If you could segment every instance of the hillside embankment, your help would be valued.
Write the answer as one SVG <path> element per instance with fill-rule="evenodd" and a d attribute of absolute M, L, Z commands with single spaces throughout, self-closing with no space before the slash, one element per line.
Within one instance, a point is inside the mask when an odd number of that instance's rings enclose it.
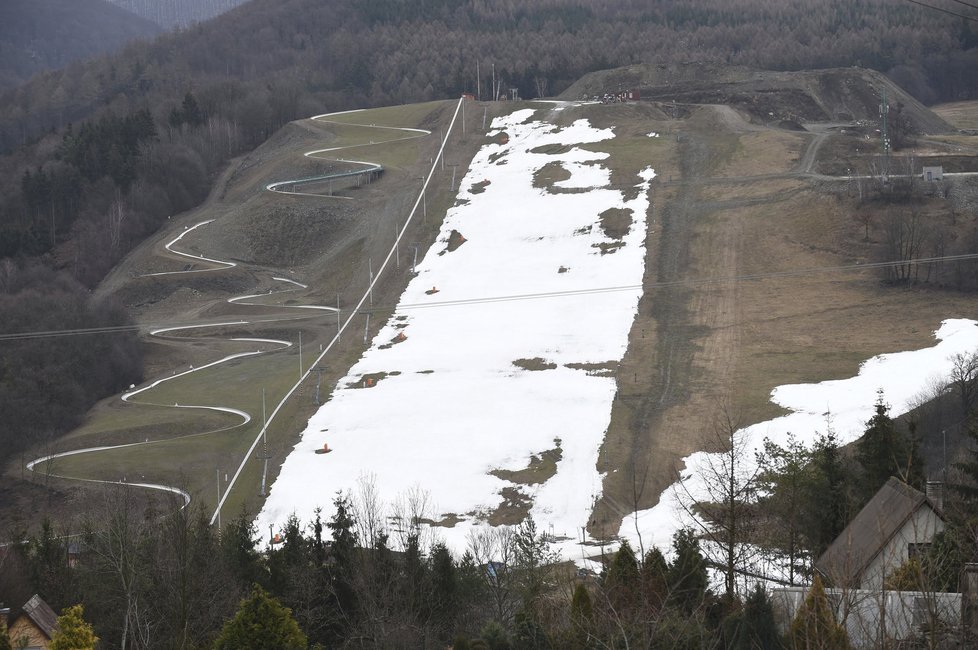
<path fill-rule="evenodd" d="M 635 170 L 651 165 L 657 173 L 647 222 L 645 287 L 624 360 L 614 369 L 617 392 L 598 468 L 606 476 L 588 528 L 594 537 L 611 538 L 631 511 L 650 507 L 683 470 L 681 459 L 698 450 L 713 450 L 725 427 L 762 421 L 780 412 L 767 399 L 775 385 L 850 377 L 872 355 L 927 346 L 942 319 L 976 317 L 973 295 L 944 288 L 888 283 L 878 272 L 857 267 L 887 258 L 887 215 L 912 210 L 885 197 L 871 175 L 880 150 L 872 119 L 876 94 L 885 84 L 891 101 L 902 103 L 913 129 L 913 159 L 897 150 L 895 160 L 957 160 L 970 170 L 978 140 L 909 100 L 875 74 L 849 70 L 788 74 L 718 68 L 646 66 L 585 77 L 567 95 L 599 94 L 630 86 L 642 88 L 642 102 L 581 106 L 578 112 L 598 128 L 614 128 L 616 139 L 593 147 L 609 154 L 612 184 L 623 187 Z M 130 255 L 98 289 L 121 299 L 148 332 L 162 326 L 198 326 L 145 339 L 148 378 L 168 377 L 237 353 L 257 353 L 161 387 L 149 406 L 108 399 L 91 412 L 86 425 L 37 455 L 96 445 L 156 439 L 160 444 L 62 459 L 30 475 L 11 467 L 8 513 L 47 493 L 44 513 L 60 518 L 83 508 L 90 491 L 57 476 L 144 480 L 182 486 L 207 510 L 261 427 L 263 404 L 277 404 L 298 377 L 301 331 L 304 366 L 336 332 L 335 304 L 349 311 L 387 251 L 429 168 L 451 112 L 447 101 L 295 122 L 228 168 L 204 207 L 173 219 L 173 225 Z M 225 512 L 257 512 L 263 460 L 269 457 L 269 482 L 315 408 L 355 361 L 384 318 L 363 319 L 301 387 L 269 431 L 269 443 L 253 455 Z M 452 174 L 460 174 L 484 140 L 482 118 L 512 110 L 513 104 L 470 104 L 466 133 L 456 130 L 424 201 L 427 215 L 415 224 L 393 274 L 374 289 L 373 305 L 393 305 L 410 276 L 410 258 L 430 245 L 453 197 Z M 333 188 L 336 197 L 265 192 L 267 184 L 350 168 L 341 158 L 383 164 L 384 173 L 367 184 Z M 948 225 L 948 236 L 964 242 L 966 224 L 953 197 L 968 179 L 952 179 L 940 188 L 917 188 L 912 208 Z M 169 408 L 170 404 L 198 404 L 202 396 L 251 414 L 247 424 L 224 412 Z M 376 127 L 406 127 L 431 131 L 431 136 L 404 139 Z M 207 220 L 173 248 L 196 257 L 174 254 L 165 244 Z M 304 150 L 354 148 L 322 157 L 302 157 Z M 604 226 L 614 232 L 614 214 Z"/>

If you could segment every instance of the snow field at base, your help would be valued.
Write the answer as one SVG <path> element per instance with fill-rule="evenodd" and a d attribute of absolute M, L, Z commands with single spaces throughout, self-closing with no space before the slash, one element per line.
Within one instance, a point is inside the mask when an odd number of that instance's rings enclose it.
<path fill-rule="evenodd" d="M 958 353 L 971 353 L 978 350 L 978 322 L 966 319 L 950 319 L 944 321 L 935 333 L 938 344 L 925 349 L 879 355 L 863 363 L 857 376 L 848 379 L 827 381 L 815 384 L 796 384 L 780 386 L 772 390 L 771 401 L 793 412 L 787 415 L 741 429 L 735 433 L 738 448 L 742 448 L 745 460 L 744 475 L 750 475 L 755 467 L 755 452 L 763 450 L 763 442 L 766 437 L 781 446 L 787 445 L 789 433 L 810 448 L 820 435 L 827 432 L 827 417 L 840 444 L 847 444 L 860 437 L 873 414 L 878 390 L 883 389 L 885 401 L 891 406 L 890 416 L 895 418 L 910 410 L 913 399 L 933 385 L 934 380 L 946 380 L 952 368 L 951 357 Z M 673 534 L 684 526 L 698 527 L 686 510 L 692 501 L 706 494 L 703 477 L 709 473 L 711 454 L 698 452 L 684 458 L 685 468 L 681 472 L 682 485 L 678 482 L 666 489 L 655 507 L 625 517 L 618 536 L 638 548 L 639 540 L 636 531 L 636 515 L 644 549 L 653 545 L 670 554 Z M 714 466 L 719 467 L 718 456 L 713 454 Z"/>
<path fill-rule="evenodd" d="M 527 109 L 493 120 L 491 138 L 505 131 L 509 142 L 483 146 L 459 186 L 458 204 L 448 212 L 438 237 L 400 299 L 400 307 L 323 407 L 311 418 L 299 444 L 287 459 L 256 522 L 260 530 L 279 529 L 293 512 L 304 524 L 311 521 L 318 506 L 329 519 L 337 491 L 355 492 L 364 479 L 372 483 L 380 499 L 391 505 L 419 488 L 428 494 L 428 516 L 436 520 L 451 512 L 463 519 L 453 527 L 434 527 L 431 532 L 460 554 L 474 529 L 487 525 L 479 518 L 501 504 L 501 489 L 512 486 L 533 501 L 531 513 L 540 529 L 569 539 L 557 545 L 566 558 L 580 558 L 578 539 L 602 483 L 596 465 L 615 394 L 615 379 L 566 367 L 570 364 L 616 364 L 623 357 L 641 293 L 651 169 L 642 171 L 639 196 L 627 202 L 620 191 L 607 189 L 611 173 L 600 164 L 609 154 L 587 151 L 575 146 L 614 138 L 612 129 L 595 129 L 583 119 L 563 128 L 534 119 L 538 112 Z M 517 470 L 527 467 L 532 456 L 556 448 L 558 438 L 562 456 L 555 475 L 541 485 L 517 485 L 488 474 L 492 469 Z M 602 255 L 596 244 L 617 242 L 603 235 L 599 215 L 610 207 L 631 210 L 632 226 L 615 253 Z M 550 162 L 560 162 L 571 175 L 554 194 L 532 186 L 534 172 Z M 446 302 L 624 286 L 633 290 L 439 306 Z M 528 371 L 513 364 L 516 360 L 540 358 L 557 368 Z M 570 145 L 569 151 L 553 155 L 529 153 L 545 145 Z M 452 229 L 461 233 L 466 241 L 454 252 L 445 251 Z M 388 373 L 371 387 L 360 388 L 364 374 Z M 326 442 L 333 452 L 325 456 L 312 453 Z M 344 336 L 357 336 L 354 326 Z M 393 343 L 400 332 L 407 339 Z"/>

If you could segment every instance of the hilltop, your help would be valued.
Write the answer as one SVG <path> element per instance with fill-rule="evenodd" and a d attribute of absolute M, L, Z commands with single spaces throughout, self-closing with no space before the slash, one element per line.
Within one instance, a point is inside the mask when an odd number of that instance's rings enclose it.
<path fill-rule="evenodd" d="M 947 134 L 956 130 L 887 77 L 879 72 L 855 67 L 783 72 L 709 63 L 682 64 L 642 64 L 611 70 L 588 73 L 561 94 L 561 98 L 571 100 L 629 89 L 638 90 L 643 99 L 663 103 L 727 105 L 738 109 L 754 122 L 771 125 L 794 123 L 797 127 L 806 122 L 877 123 L 882 94 L 886 92 L 891 107 L 898 106 L 916 134 Z"/>
<path fill-rule="evenodd" d="M 0 92 L 20 85 L 39 72 L 63 68 L 73 62 L 112 52 L 133 40 L 150 38 L 160 33 L 161 29 L 149 21 L 122 9 L 105 0 L 5 0 L 0 6 Z"/>

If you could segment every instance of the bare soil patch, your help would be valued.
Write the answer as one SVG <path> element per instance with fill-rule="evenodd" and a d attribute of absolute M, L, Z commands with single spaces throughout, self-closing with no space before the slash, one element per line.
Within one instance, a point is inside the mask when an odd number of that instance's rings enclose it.
<path fill-rule="evenodd" d="M 557 364 L 548 361 L 540 357 L 536 357 L 531 359 L 527 358 L 518 359 L 513 361 L 513 365 L 528 371 L 540 371 L 553 369 L 557 368 Z"/>
<path fill-rule="evenodd" d="M 489 472 L 492 476 L 514 483 L 525 485 L 543 484 L 555 475 L 557 470 L 556 464 L 561 460 L 563 454 L 560 439 L 555 439 L 553 449 L 532 455 L 526 468 L 519 470 L 507 470 L 497 469 Z"/>
<path fill-rule="evenodd" d="M 619 240 L 625 237 L 630 230 L 633 221 L 631 209 L 613 208 L 609 208 L 600 214 L 600 223 L 603 231 L 608 238 Z"/>
<path fill-rule="evenodd" d="M 571 173 L 563 167 L 562 163 L 554 161 L 547 163 L 541 167 L 534 173 L 532 183 L 534 188 L 544 189 L 551 193 L 555 193 L 561 189 L 556 187 L 556 183 L 571 179 Z"/>

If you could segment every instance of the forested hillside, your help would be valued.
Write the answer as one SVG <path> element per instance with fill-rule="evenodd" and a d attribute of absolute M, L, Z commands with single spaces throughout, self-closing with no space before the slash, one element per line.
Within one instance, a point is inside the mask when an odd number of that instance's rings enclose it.
<path fill-rule="evenodd" d="M 104 0 L 4 0 L 0 5 L 0 90 L 12 89 L 40 71 L 62 68 L 72 62 L 115 50 L 133 39 L 153 37 L 161 30 L 151 22 L 119 8 Z"/>
<path fill-rule="evenodd" d="M 259 144 L 287 121 L 319 112 L 424 100 L 473 92 L 484 99 L 516 89 L 522 97 L 558 94 L 585 72 L 637 62 L 714 61 L 776 69 L 792 69 L 860 65 L 887 72 L 923 101 L 966 98 L 978 92 L 972 80 L 978 57 L 978 38 L 970 22 L 904 2 L 868 0 L 841 3 L 836 0 L 667 0 L 653 5 L 637 0 L 547 0 L 539 2 L 464 0 L 392 0 L 352 3 L 333 0 L 255 0 L 210 21 L 129 46 L 121 54 L 75 63 L 0 95 L 0 193 L 0 258 L 16 259 L 19 269 L 39 263 L 70 276 L 73 292 L 93 287 L 117 261 L 168 217 L 202 202 L 217 172 L 228 159 Z M 3 331 L 30 331 L 41 326 L 28 321 L 5 325 Z M 2 388 L 15 395 L 24 389 L 15 373 Z M 24 433 L 5 428 L 0 443 L 22 438 Z"/>
<path fill-rule="evenodd" d="M 245 0 L 110 0 L 111 2 L 164 28 L 184 27 L 196 22 L 200 22 L 221 14 L 236 6 L 242 4 Z"/>

